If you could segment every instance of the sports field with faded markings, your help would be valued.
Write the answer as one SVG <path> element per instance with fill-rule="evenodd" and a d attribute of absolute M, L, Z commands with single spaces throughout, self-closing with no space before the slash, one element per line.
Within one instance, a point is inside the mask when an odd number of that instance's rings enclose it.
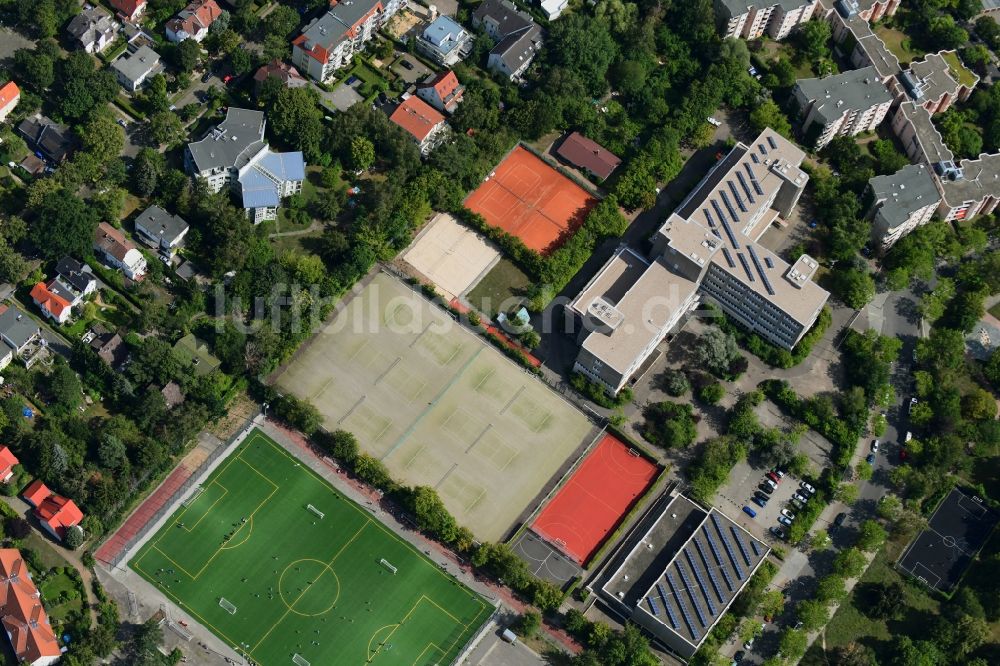
<path fill-rule="evenodd" d="M 205 626 L 263 666 L 350 664 L 449 664 L 492 613 L 491 606 L 334 489 L 260 431 L 255 431 L 209 478 L 195 494 L 135 556 L 129 565 Z"/>
<path fill-rule="evenodd" d="M 323 415 L 325 428 L 348 430 L 356 435 L 365 452 L 382 460 L 398 481 L 435 488 L 454 517 L 481 539 L 500 540 L 561 467 L 594 435 L 588 418 L 551 389 L 451 319 L 448 314 L 390 276 L 377 274 L 275 378 L 277 389 L 311 401 Z"/>

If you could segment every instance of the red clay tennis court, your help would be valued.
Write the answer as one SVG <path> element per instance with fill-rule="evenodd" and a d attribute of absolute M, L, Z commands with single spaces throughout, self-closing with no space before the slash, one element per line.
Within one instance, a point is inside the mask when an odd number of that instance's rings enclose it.
<path fill-rule="evenodd" d="M 587 191 L 521 146 L 517 146 L 496 168 L 491 177 L 472 193 L 464 202 L 467 208 L 481 215 L 490 224 L 520 238 L 527 247 L 541 253 L 552 251 L 564 239 L 563 234 L 578 227 L 586 213 L 596 201 Z"/>
<path fill-rule="evenodd" d="M 534 523 L 532 529 L 582 566 L 586 563 L 636 501 L 645 493 L 657 475 L 658 466 L 638 454 L 612 435 L 606 435 L 543 510 Z"/>

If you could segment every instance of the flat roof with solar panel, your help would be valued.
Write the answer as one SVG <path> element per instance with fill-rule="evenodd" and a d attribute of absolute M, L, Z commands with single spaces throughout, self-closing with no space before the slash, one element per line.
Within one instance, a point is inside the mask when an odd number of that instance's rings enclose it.
<path fill-rule="evenodd" d="M 660 505 L 637 526 L 598 578 L 601 596 L 619 611 L 650 632 L 660 641 L 684 659 L 694 653 L 763 561 L 769 551 L 767 546 L 716 509 L 705 509 L 681 494 L 661 499 Z"/>

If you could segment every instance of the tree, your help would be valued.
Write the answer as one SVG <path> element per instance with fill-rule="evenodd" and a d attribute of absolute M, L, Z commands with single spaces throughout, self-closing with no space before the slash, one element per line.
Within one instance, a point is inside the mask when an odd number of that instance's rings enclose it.
<path fill-rule="evenodd" d="M 254 63 L 252 53 L 246 49 L 237 48 L 228 53 L 227 58 L 236 76 L 241 76 L 247 73 L 253 68 Z"/>
<path fill-rule="evenodd" d="M 172 52 L 172 59 L 174 63 L 181 72 L 189 73 L 196 69 L 200 63 L 201 53 L 201 47 L 198 42 L 192 39 L 186 39 L 175 45 Z"/>
<path fill-rule="evenodd" d="M 691 386 L 685 374 L 679 370 L 667 370 L 664 374 L 661 384 L 665 392 L 674 397 L 681 397 L 690 390 Z M 1000 366 L 1000 361 L 997 365 Z"/>
<path fill-rule="evenodd" d="M 814 599 L 809 599 L 800 602 L 796 608 L 796 616 L 801 623 L 804 630 L 809 632 L 817 630 L 825 625 L 829 619 L 829 612 L 826 604 Z"/>
<path fill-rule="evenodd" d="M 453 542 L 457 534 L 457 525 L 455 519 L 448 511 L 434 489 L 426 486 L 419 486 L 414 489 L 410 499 L 410 504 L 419 529 L 431 533 L 447 543 Z"/>
<path fill-rule="evenodd" d="M 14 517 L 8 519 L 4 524 L 4 531 L 8 537 L 16 540 L 20 540 L 26 538 L 32 532 L 30 523 L 22 517 Z"/>
<path fill-rule="evenodd" d="M 952 16 L 944 13 L 931 17 L 925 29 L 926 38 L 930 47 L 934 50 L 948 50 L 957 49 L 968 41 L 968 33 L 957 24 Z"/>
<path fill-rule="evenodd" d="M 688 404 L 679 404 L 671 402 L 653 403 L 646 407 L 643 412 L 645 420 L 642 430 L 642 435 L 651 442 L 665 448 L 677 448 L 689 446 L 695 439 L 697 435 L 692 406 Z"/>
<path fill-rule="evenodd" d="M 116 470 L 122 468 L 127 462 L 127 453 L 125 445 L 117 436 L 111 433 L 107 433 L 102 437 L 98 447 L 98 460 L 101 466 L 110 470 Z"/>
<path fill-rule="evenodd" d="M 132 172 L 133 184 L 136 191 L 140 196 L 148 197 L 156 190 L 158 182 L 166 167 L 163 155 L 151 148 L 142 148 L 139 152 L 135 160 Z"/>
<path fill-rule="evenodd" d="M 809 60 L 813 61 L 830 56 L 830 50 L 828 46 L 832 36 L 831 24 L 823 19 L 813 19 L 800 26 L 798 33 L 798 40 L 801 47 L 805 52 Z"/>
<path fill-rule="evenodd" d="M 817 551 L 825 551 L 830 545 L 831 541 L 827 531 L 825 530 L 819 530 L 813 535 L 810 546 Z"/>
<path fill-rule="evenodd" d="M 791 138 L 791 125 L 787 118 L 778 105 L 772 100 L 769 99 L 756 106 L 750 115 L 750 124 L 752 129 L 755 134 L 760 132 L 769 127 L 781 135 L 787 138 Z"/>
<path fill-rule="evenodd" d="M 299 13 L 291 7 L 284 5 L 279 5 L 276 9 L 268 14 L 265 21 L 261 22 L 260 27 L 264 37 L 273 35 L 282 38 L 284 38 L 297 28 L 300 20 Z"/>
<path fill-rule="evenodd" d="M 366 171 L 371 168 L 375 161 L 375 152 L 373 143 L 367 137 L 361 136 L 357 136 L 352 139 L 350 149 L 350 159 L 352 167 L 358 171 Z"/>
<path fill-rule="evenodd" d="M 832 274 L 832 287 L 842 301 L 851 308 L 859 309 L 868 303 L 875 296 L 875 283 L 868 271 L 855 268 L 846 268 L 842 269 L 838 267 Z"/>
<path fill-rule="evenodd" d="M 758 608 L 758 612 L 765 618 L 773 618 L 781 614 L 784 608 L 785 600 L 783 591 L 779 589 L 770 589 L 762 595 Z"/>
<path fill-rule="evenodd" d="M 859 480 L 866 481 L 870 480 L 873 475 L 873 469 L 872 465 L 864 461 L 858 463 L 855 469 L 855 475 Z"/>
<path fill-rule="evenodd" d="M 834 571 L 846 578 L 855 578 L 859 576 L 867 565 L 867 560 L 862 552 L 857 547 L 853 547 L 844 550 L 839 553 L 835 559 L 834 564 Z"/>
<path fill-rule="evenodd" d="M 82 528 L 77 525 L 75 525 L 66 530 L 65 536 L 62 543 L 70 550 L 75 550 L 81 546 L 84 542 L 85 538 Z"/>
<path fill-rule="evenodd" d="M 182 142 L 186 137 L 186 132 L 178 116 L 170 110 L 156 113 L 150 119 L 148 133 L 151 140 L 157 145 L 165 145 L 172 147 Z M 184 40 L 181 44 L 191 42 L 195 40 Z"/>
<path fill-rule="evenodd" d="M 721 383 L 717 381 L 713 381 L 699 387 L 696 392 L 696 396 L 698 400 L 706 404 L 713 405 L 718 404 L 725 395 L 725 390 Z"/>
<path fill-rule="evenodd" d="M 994 51 L 1000 50 L 1000 26 L 995 19 L 989 16 L 983 16 L 976 20 L 975 25 L 976 34 Z"/>
<path fill-rule="evenodd" d="M 997 414 L 997 406 L 996 399 L 988 392 L 976 386 L 961 398 L 962 414 L 966 419 L 975 420 L 991 420 L 996 418 Z"/>
<path fill-rule="evenodd" d="M 38 205 L 36 211 L 38 219 L 43 222 L 32 225 L 32 240 L 46 258 L 54 260 L 67 255 L 84 257 L 91 252 L 97 220 L 93 210 L 81 200 L 66 190 L 58 190 L 50 195 Z"/>
<path fill-rule="evenodd" d="M 92 155 L 100 164 L 104 165 L 119 156 L 125 144 L 124 130 L 117 124 L 113 116 L 106 110 L 102 110 L 91 115 L 80 133 L 82 149 Z"/>
<path fill-rule="evenodd" d="M 867 612 L 873 617 L 884 620 L 897 619 L 905 608 L 904 590 L 901 584 L 895 581 L 891 583 L 878 584 L 875 591 L 874 602 Z"/>
<path fill-rule="evenodd" d="M 886 520 L 893 521 L 898 519 L 902 511 L 902 503 L 898 496 L 889 494 L 883 497 L 878 503 L 876 510 L 878 516 Z"/>
<path fill-rule="evenodd" d="M 711 328 L 700 338 L 694 351 L 696 362 L 701 366 L 720 376 L 725 375 L 731 364 L 739 355 L 739 350 L 734 336 L 717 328 Z"/>
<path fill-rule="evenodd" d="M 285 143 L 302 151 L 308 161 L 317 161 L 322 153 L 322 143 L 325 132 L 317 93 L 311 87 L 301 87 L 297 88 L 282 88 L 269 111 L 269 119 L 272 131 Z"/>
<path fill-rule="evenodd" d="M 559 21 L 552 23 L 549 30 L 547 51 L 551 65 L 565 68 L 578 76 L 590 94 L 596 96 L 603 94 L 607 88 L 606 75 L 609 67 L 618 53 L 618 47 L 611 35 L 607 23 L 584 13 L 573 13 Z"/>
<path fill-rule="evenodd" d="M 780 652 L 783 657 L 794 662 L 804 655 L 808 646 L 808 639 L 805 631 L 797 629 L 789 628 L 782 633 L 779 645 Z"/>
<path fill-rule="evenodd" d="M 27 268 L 27 264 L 21 254 L 11 247 L 6 239 L 0 238 L 0 280 L 7 282 L 18 282 L 23 278 Z"/>
<path fill-rule="evenodd" d="M 850 483 L 842 483 L 837 486 L 834 493 L 834 497 L 836 500 L 848 505 L 852 504 L 857 500 L 859 493 L 859 489 L 857 485 Z"/>
<path fill-rule="evenodd" d="M 869 552 L 877 551 L 884 543 L 888 535 L 883 526 L 876 520 L 869 519 L 863 522 L 860 527 L 860 534 L 857 545 L 861 550 Z"/>

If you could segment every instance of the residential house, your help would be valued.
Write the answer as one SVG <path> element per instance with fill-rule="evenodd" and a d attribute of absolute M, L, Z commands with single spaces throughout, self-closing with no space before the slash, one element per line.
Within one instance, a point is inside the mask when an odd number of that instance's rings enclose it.
<path fill-rule="evenodd" d="M 539 5 L 548 20 L 552 21 L 558 18 L 563 10 L 568 6 L 568 0 L 539 0 Z"/>
<path fill-rule="evenodd" d="M 109 0 L 112 8 L 116 10 L 116 15 L 120 20 L 128 22 L 135 23 L 145 10 L 147 0 Z"/>
<path fill-rule="evenodd" d="M 483 30 L 498 43 L 490 51 L 487 63 L 488 68 L 504 75 L 514 82 L 519 81 L 542 45 L 542 31 L 529 15 L 519 10 L 511 3 L 506 0 L 484 0 L 473 13 L 472 20 L 474 26 Z"/>
<path fill-rule="evenodd" d="M 464 94 L 465 87 L 459 83 L 457 77 L 453 71 L 449 70 L 435 75 L 431 78 L 417 87 L 416 95 L 439 111 L 450 114 L 454 113 Z"/>
<path fill-rule="evenodd" d="M 83 49 L 88 53 L 96 54 L 101 52 L 114 41 L 118 26 L 111 15 L 103 7 L 87 5 L 71 19 L 67 26 L 67 31 L 71 42 Z"/>
<path fill-rule="evenodd" d="M 884 120 L 894 100 L 886 86 L 877 75 L 873 67 L 850 71 L 821 78 L 802 79 L 797 82 L 793 91 L 802 119 L 802 132 L 818 151 L 836 136 L 841 135 L 853 136 L 863 132 L 872 131 Z"/>
<path fill-rule="evenodd" d="M 170 410 L 184 402 L 185 397 L 179 385 L 173 381 L 169 381 L 160 391 L 160 392 L 164 399 L 167 410 Z"/>
<path fill-rule="evenodd" d="M 0 482 L 5 483 L 9 483 L 14 475 L 14 467 L 19 464 L 19 460 L 8 447 L 4 446 L 0 450 Z"/>
<path fill-rule="evenodd" d="M 69 499 L 54 493 L 40 480 L 34 480 L 24 491 L 22 496 L 34 509 L 35 515 L 44 529 L 57 540 L 62 541 L 65 537 L 68 530 L 79 525 L 83 518 L 83 514 L 73 501 Z"/>
<path fill-rule="evenodd" d="M 599 144 L 574 131 L 564 140 L 556 151 L 556 155 L 569 164 L 601 180 L 607 179 L 621 163 L 621 159 Z"/>
<path fill-rule="evenodd" d="M 140 214 L 135 221 L 135 232 L 139 239 L 150 248 L 157 250 L 162 258 L 169 262 L 183 241 L 189 229 L 189 225 L 180 217 L 169 213 L 158 205 L 152 205 Z"/>
<path fill-rule="evenodd" d="M 9 81 L 0 88 L 0 122 L 4 121 L 12 110 L 16 107 L 20 100 L 20 90 L 14 81 Z"/>
<path fill-rule="evenodd" d="M 215 0 L 193 0 L 173 18 L 168 21 L 165 28 L 167 39 L 172 42 L 178 43 L 186 39 L 193 39 L 200 43 L 208 34 L 210 26 L 221 16 L 222 11 Z"/>
<path fill-rule="evenodd" d="M 390 120 L 410 134 L 416 142 L 422 155 L 426 156 L 445 136 L 448 130 L 444 116 L 419 98 L 414 96 L 410 96 L 402 101 L 391 115 Z"/>
<path fill-rule="evenodd" d="M 153 76 L 162 70 L 160 56 L 147 45 L 142 45 L 133 52 L 125 52 L 112 63 L 111 68 L 120 84 L 130 93 L 135 93 Z"/>
<path fill-rule="evenodd" d="M 41 114 L 36 115 L 21 122 L 18 126 L 18 131 L 33 149 L 47 159 L 56 163 L 61 163 L 70 155 L 75 147 L 75 142 L 68 127 L 56 123 Z"/>
<path fill-rule="evenodd" d="M 11 645 L 17 663 L 27 666 L 47 666 L 59 661 L 62 655 L 61 649 L 42 602 L 41 595 L 33 581 L 27 564 L 18 549 L 0 549 L 0 618 Z"/>
<path fill-rule="evenodd" d="M 620 248 L 571 303 L 569 309 L 581 324 L 580 349 L 573 368 L 616 394 L 644 367 L 660 343 L 703 298 L 718 305 L 730 318 L 778 347 L 791 350 L 814 324 L 830 294 L 811 281 L 819 263 L 804 254 L 791 265 L 757 242 L 771 224 L 791 215 L 809 178 L 800 168 L 805 153 L 772 130 L 766 128 L 751 145 L 739 143 L 719 161 L 654 234 L 649 257 L 627 247 Z"/>
<path fill-rule="evenodd" d="M 128 358 L 128 350 L 121 335 L 117 332 L 111 332 L 99 324 L 91 328 L 88 336 L 90 340 L 84 339 L 101 359 L 109 366 L 114 369 L 118 369 Z"/>
<path fill-rule="evenodd" d="M 63 285 L 63 289 L 69 293 L 71 305 L 76 306 L 87 296 L 95 292 L 97 288 L 97 280 L 89 266 L 71 257 L 67 256 L 60 259 L 56 266 L 56 272 L 59 280 Z"/>
<path fill-rule="evenodd" d="M 295 67 L 281 60 L 276 59 L 262 66 L 254 73 L 254 88 L 255 96 L 259 94 L 262 85 L 269 77 L 273 77 L 281 81 L 282 85 L 287 88 L 295 88 L 307 85 L 307 81 L 303 78 Z"/>
<path fill-rule="evenodd" d="M 270 150 L 264 138 L 265 119 L 262 111 L 229 107 L 225 120 L 200 141 L 188 144 L 185 154 L 185 167 L 188 173 L 205 181 L 214 193 L 227 187 L 240 197 L 249 218 L 255 223 L 275 219 L 282 199 L 300 192 L 305 178 L 305 163 L 301 152 L 276 153 Z"/>
<path fill-rule="evenodd" d="M 134 281 L 138 281 L 145 275 L 147 268 L 146 259 L 133 242 L 127 239 L 122 232 L 105 222 L 101 222 L 95 232 L 94 245 L 95 252 L 102 261 L 113 268 L 121 270 L 126 277 Z"/>
<path fill-rule="evenodd" d="M 192 334 L 188 334 L 178 340 L 173 349 L 177 356 L 186 362 L 197 377 L 209 374 L 220 367 L 221 361 L 211 353 L 206 343 Z"/>
<path fill-rule="evenodd" d="M 714 5 L 716 17 L 723 37 L 754 40 L 766 35 L 776 40 L 782 40 L 797 26 L 811 19 L 819 3 L 819 0 L 715 0 Z"/>
<path fill-rule="evenodd" d="M 0 369 L 7 366 L 14 357 L 22 360 L 29 369 L 43 354 L 39 353 L 38 344 L 41 338 L 41 330 L 37 322 L 14 305 L 0 304 L 0 339 L 6 348 L 0 347 Z"/>
<path fill-rule="evenodd" d="M 930 221 L 941 203 L 941 198 L 933 171 L 927 164 L 908 165 L 894 174 L 873 177 L 869 181 L 865 199 L 870 201 L 867 214 L 872 220 L 872 239 L 884 251 L 914 229 Z"/>
<path fill-rule="evenodd" d="M 962 64 L 954 50 L 928 54 L 923 60 L 914 62 L 893 81 L 899 99 L 909 99 L 923 106 L 931 114 L 941 113 L 949 109 L 955 101 L 964 102 L 968 100 L 980 78 Z"/>
<path fill-rule="evenodd" d="M 39 282 L 35 284 L 30 293 L 32 300 L 45 316 L 60 324 L 66 323 L 71 315 L 71 304 L 62 296 L 55 292 L 56 280 L 52 279 L 49 283 Z"/>
<path fill-rule="evenodd" d="M 472 37 L 462 26 L 450 17 L 442 15 L 429 24 L 415 40 L 417 51 L 441 67 L 452 67 L 467 56 L 472 46 Z"/>
<path fill-rule="evenodd" d="M 327 82 L 334 77 L 335 72 L 348 64 L 352 58 L 402 6 L 402 0 L 333 0 L 330 10 L 308 24 L 299 36 L 293 40 L 292 63 L 302 72 L 317 81 Z"/>

